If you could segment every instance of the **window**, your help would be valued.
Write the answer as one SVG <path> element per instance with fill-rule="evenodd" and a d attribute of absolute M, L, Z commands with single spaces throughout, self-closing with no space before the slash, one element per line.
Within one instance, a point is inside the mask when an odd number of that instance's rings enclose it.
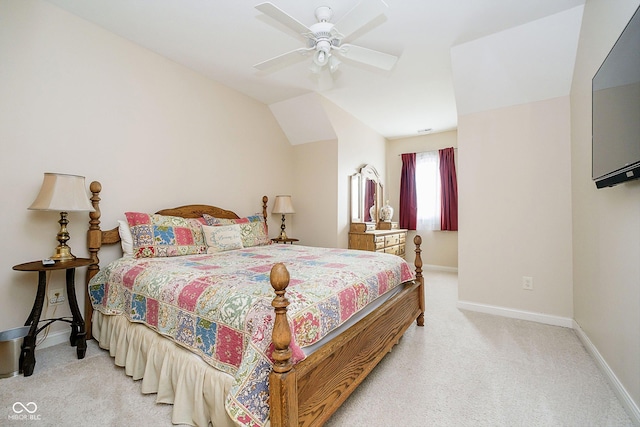
<path fill-rule="evenodd" d="M 412 230 L 457 230 L 457 182 L 453 147 L 430 152 L 402 154 L 402 163 L 400 198 L 400 227 Z"/>
<path fill-rule="evenodd" d="M 439 166 L 439 156 L 437 151 L 416 153 L 416 168 L 415 172 L 416 188 L 417 210 L 417 230 L 441 230 L 441 184 Z"/>

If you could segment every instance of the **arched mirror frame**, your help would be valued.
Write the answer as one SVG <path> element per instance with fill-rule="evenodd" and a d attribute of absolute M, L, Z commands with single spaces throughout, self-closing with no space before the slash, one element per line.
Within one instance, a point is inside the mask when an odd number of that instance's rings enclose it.
<path fill-rule="evenodd" d="M 383 185 L 376 169 L 372 165 L 366 164 L 360 168 L 360 171 L 350 177 L 351 217 L 351 222 L 360 222 L 377 224 L 378 220 L 379 207 L 382 206 L 383 192 Z M 370 218 L 367 214 L 370 208 L 372 202 L 376 207 L 370 212 L 374 215 Z"/>

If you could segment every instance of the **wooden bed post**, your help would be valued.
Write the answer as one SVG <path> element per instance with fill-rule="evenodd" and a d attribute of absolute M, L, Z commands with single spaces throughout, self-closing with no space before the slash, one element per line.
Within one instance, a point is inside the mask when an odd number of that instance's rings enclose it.
<path fill-rule="evenodd" d="M 289 303 L 284 294 L 290 278 L 289 273 L 283 263 L 273 265 L 270 275 L 271 284 L 277 294 L 271 305 L 275 308 L 275 319 L 272 337 L 274 348 L 273 356 L 274 365 L 269 377 L 270 401 L 270 421 L 272 427 L 298 427 L 298 411 L 296 374 L 291 361 L 292 352 L 289 346 L 291 341 L 291 333 L 286 314 Z"/>
<path fill-rule="evenodd" d="M 268 198 L 265 194 L 262 199 L 263 205 L 263 211 L 262 211 L 264 220 L 265 222 L 265 226 L 267 227 L 267 231 L 268 233 L 267 216 L 267 206 Z"/>
<path fill-rule="evenodd" d="M 419 304 L 421 312 L 416 320 L 418 326 L 424 326 L 425 299 L 424 290 L 424 278 L 422 274 L 422 265 L 421 250 L 420 246 L 422 242 L 421 236 L 417 234 L 414 238 L 415 250 L 415 260 L 414 264 L 416 269 L 416 279 L 419 283 L 419 298 L 420 296 Z"/>
<path fill-rule="evenodd" d="M 102 241 L 102 233 L 100 227 L 100 218 L 101 214 L 99 206 L 100 199 L 99 194 L 102 188 L 98 181 L 93 181 L 90 185 L 90 190 L 92 194 L 91 202 L 95 211 L 89 213 L 90 220 L 87 235 L 87 246 L 89 251 L 89 255 L 93 262 L 88 268 L 86 277 L 85 290 L 85 310 L 84 315 L 86 335 L 86 339 L 92 339 L 92 318 L 93 310 L 88 291 L 88 284 L 91 278 L 95 276 L 99 269 L 99 259 L 97 254 L 100 249 Z"/>

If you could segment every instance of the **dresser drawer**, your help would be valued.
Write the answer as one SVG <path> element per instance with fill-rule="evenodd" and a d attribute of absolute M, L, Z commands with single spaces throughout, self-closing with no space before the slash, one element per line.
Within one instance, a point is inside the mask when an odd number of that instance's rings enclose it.
<path fill-rule="evenodd" d="M 404 245 L 396 245 L 394 246 L 386 247 L 384 250 L 385 254 L 386 253 L 392 254 L 400 256 L 404 256 Z"/>
<path fill-rule="evenodd" d="M 404 258 L 405 256 L 405 247 L 407 247 L 403 244 L 398 244 L 400 245 L 397 245 L 385 248 L 385 253 L 388 253 L 396 255 Z"/>
<path fill-rule="evenodd" d="M 399 234 L 392 234 L 394 235 L 389 235 L 384 237 L 385 243 L 385 247 L 397 245 L 400 243 L 400 238 Z"/>
<path fill-rule="evenodd" d="M 385 241 L 385 237 L 383 236 L 376 236 L 374 239 L 374 243 L 376 250 L 382 249 L 386 246 Z"/>

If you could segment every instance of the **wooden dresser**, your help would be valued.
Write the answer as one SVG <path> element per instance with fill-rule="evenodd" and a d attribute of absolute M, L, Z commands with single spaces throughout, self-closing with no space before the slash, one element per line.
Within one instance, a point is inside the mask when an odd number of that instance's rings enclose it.
<path fill-rule="evenodd" d="M 361 250 L 382 252 L 394 254 L 405 258 L 405 252 L 407 229 L 398 229 L 398 223 L 390 223 L 380 223 L 376 229 L 375 223 L 352 223 L 349 235 L 349 249 L 357 249 Z"/>

